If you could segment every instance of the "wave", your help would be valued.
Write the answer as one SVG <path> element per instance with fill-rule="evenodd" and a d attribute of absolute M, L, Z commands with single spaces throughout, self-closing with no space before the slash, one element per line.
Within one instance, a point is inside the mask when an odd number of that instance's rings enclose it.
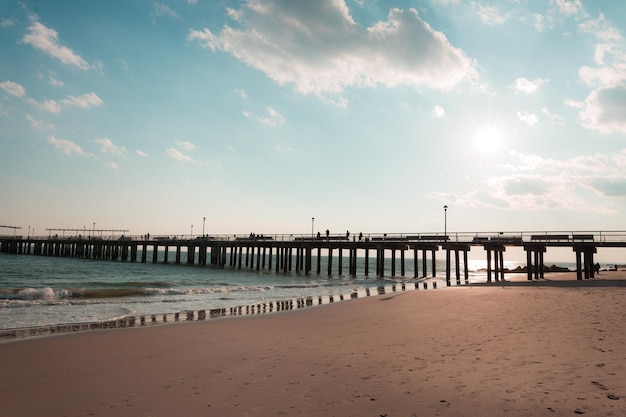
<path fill-rule="evenodd" d="M 132 297 L 142 297 L 176 295 L 188 295 L 217 294 L 237 292 L 253 292 L 270 290 L 274 287 L 268 286 L 250 286 L 230 287 L 191 288 L 179 288 L 141 287 L 121 288 L 73 289 L 53 289 L 49 287 L 41 288 L 34 288 L 0 289 L 0 300 L 9 301 L 19 300 L 24 301 L 46 301 L 50 302 L 67 300 L 88 299 L 102 299 Z"/>

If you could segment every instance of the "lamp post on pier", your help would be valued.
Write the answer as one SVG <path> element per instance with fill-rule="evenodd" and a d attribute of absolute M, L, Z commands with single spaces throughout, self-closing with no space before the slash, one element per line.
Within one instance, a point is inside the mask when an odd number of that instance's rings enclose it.
<path fill-rule="evenodd" d="M 311 219 L 312 221 L 311 236 L 313 239 L 314 235 L 314 223 L 315 219 L 313 216 Z"/>
<path fill-rule="evenodd" d="M 202 235 L 204 238 L 205 232 L 205 223 L 206 217 L 203 217 L 203 227 L 202 231 L 203 229 Z"/>
<path fill-rule="evenodd" d="M 193 238 L 193 223 L 191 226 L 191 236 L 190 234 L 192 240 Z"/>
<path fill-rule="evenodd" d="M 444 210 L 444 241 L 447 241 L 447 212 L 448 206 L 446 205 L 443 206 Z"/>

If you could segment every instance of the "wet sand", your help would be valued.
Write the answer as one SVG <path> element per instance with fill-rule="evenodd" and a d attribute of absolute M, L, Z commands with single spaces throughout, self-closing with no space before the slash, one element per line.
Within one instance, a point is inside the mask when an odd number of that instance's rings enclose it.
<path fill-rule="evenodd" d="M 549 274 L 543 282 L 526 282 L 525 275 L 506 276 L 511 282 L 400 292 L 289 312 L 139 328 L 95 331 L 0 343 L 0 388 L 3 416 L 61 416 L 399 416 L 621 416 L 626 415 L 626 272 L 602 272 L 594 280 L 576 281 L 574 273 Z"/>

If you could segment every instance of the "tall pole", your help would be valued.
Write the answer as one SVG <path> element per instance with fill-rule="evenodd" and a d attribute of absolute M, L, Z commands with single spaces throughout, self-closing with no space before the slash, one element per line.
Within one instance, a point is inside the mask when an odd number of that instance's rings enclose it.
<path fill-rule="evenodd" d="M 93 222 L 92 237 L 93 238 L 95 238 L 95 222 Z"/>
<path fill-rule="evenodd" d="M 202 234 L 204 238 L 205 232 L 205 223 L 206 217 L 203 217 L 203 232 Z"/>
<path fill-rule="evenodd" d="M 311 236 L 313 239 L 314 235 L 314 223 L 315 219 L 313 216 L 311 219 L 312 221 Z"/>
<path fill-rule="evenodd" d="M 191 226 L 191 238 L 193 238 L 193 223 Z"/>
<path fill-rule="evenodd" d="M 444 241 L 447 241 L 447 212 L 448 206 L 446 205 L 444 205 Z"/>

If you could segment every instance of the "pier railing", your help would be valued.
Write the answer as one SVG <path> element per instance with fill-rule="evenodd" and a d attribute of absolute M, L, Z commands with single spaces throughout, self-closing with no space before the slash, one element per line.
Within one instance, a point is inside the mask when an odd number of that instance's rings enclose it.
<path fill-rule="evenodd" d="M 489 242 L 511 245 L 521 245 L 525 243 L 545 243 L 555 245 L 561 244 L 568 245 L 587 242 L 611 244 L 626 243 L 626 231 L 507 231 L 505 232 L 449 232 L 446 237 L 443 232 L 411 233 L 352 233 L 311 235 L 310 233 L 296 234 L 213 234 L 199 235 L 195 234 L 161 235 L 117 235 L 113 234 L 92 236 L 80 234 L 33 236 L 11 235 L 0 236 L 1 239 L 36 240 L 63 239 L 81 239 L 113 241 L 113 240 L 173 242 L 178 241 L 235 241 L 318 242 L 328 241 L 345 242 L 407 242 L 479 244 Z"/>

